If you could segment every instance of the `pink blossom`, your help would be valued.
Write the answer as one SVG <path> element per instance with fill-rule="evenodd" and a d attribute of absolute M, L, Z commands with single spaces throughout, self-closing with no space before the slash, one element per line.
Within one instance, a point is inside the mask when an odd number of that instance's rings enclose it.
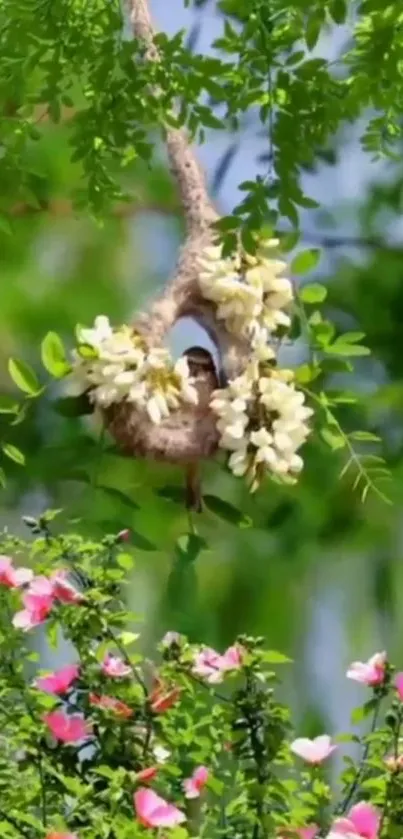
<path fill-rule="evenodd" d="M 130 718 L 133 714 L 133 710 L 123 702 L 116 698 L 104 695 L 100 696 L 90 692 L 89 697 L 90 704 L 96 707 L 100 707 L 102 710 L 111 711 L 118 716 L 125 718 Z"/>
<path fill-rule="evenodd" d="M 17 588 L 30 582 L 33 577 L 33 573 L 31 569 L 25 568 L 14 568 L 11 558 L 0 554 L 0 584 L 1 584 L 9 588 Z"/>
<path fill-rule="evenodd" d="M 170 647 L 174 644 L 179 645 L 181 641 L 181 636 L 178 632 L 174 631 L 167 631 L 161 640 L 161 644 L 166 647 Z"/>
<path fill-rule="evenodd" d="M 363 839 L 377 839 L 380 825 L 380 816 L 379 812 L 372 804 L 362 801 L 352 807 L 346 817 L 338 819 L 333 823 L 331 834 L 346 836 L 363 837 Z"/>
<path fill-rule="evenodd" d="M 220 654 L 212 648 L 205 647 L 196 654 L 194 660 L 193 673 L 205 679 L 210 683 L 217 683 L 222 681 L 224 674 L 228 671 L 240 668 L 242 664 L 241 653 L 240 649 L 235 645 L 230 647 L 222 654 Z"/>
<path fill-rule="evenodd" d="M 331 738 L 327 735 L 322 735 L 313 739 L 305 738 L 298 738 L 291 743 L 290 747 L 292 752 L 303 759 L 307 762 L 313 764 L 320 764 L 333 753 L 337 746 L 331 743 Z"/>
<path fill-rule="evenodd" d="M 363 684 L 373 687 L 383 683 L 385 675 L 387 656 L 386 652 L 375 653 L 367 662 L 353 661 L 346 673 L 347 677 Z"/>
<path fill-rule="evenodd" d="M 22 629 L 26 631 L 44 622 L 47 618 L 52 608 L 54 601 L 53 587 L 48 578 L 42 576 L 38 576 L 33 578 L 27 590 L 22 597 L 23 604 L 25 608 L 14 615 L 12 623 L 14 627 Z"/>
<path fill-rule="evenodd" d="M 151 790 L 145 787 L 140 787 L 134 794 L 134 805 L 137 818 L 145 827 L 174 827 L 182 823 L 186 820 L 184 813 L 174 806 L 166 801 Z"/>
<path fill-rule="evenodd" d="M 199 766 L 194 771 L 191 777 L 187 779 L 183 782 L 183 786 L 186 798 L 194 798 L 199 797 L 201 792 L 206 784 L 209 776 L 209 772 L 207 768 L 203 766 Z"/>
<path fill-rule="evenodd" d="M 77 590 L 68 579 L 69 576 L 67 571 L 62 569 L 55 572 L 50 578 L 50 582 L 52 586 L 54 597 L 62 603 L 76 603 L 81 602 L 85 599 L 82 593 Z"/>
<path fill-rule="evenodd" d="M 149 696 L 149 700 L 151 708 L 154 713 L 163 713 L 174 705 L 178 700 L 181 692 L 180 688 L 176 686 L 169 688 L 158 677 L 154 683 L 153 689 Z"/>
<path fill-rule="evenodd" d="M 136 781 L 142 781 L 146 783 L 152 780 L 157 776 L 158 772 L 158 767 L 151 766 L 140 771 L 136 774 Z"/>
<path fill-rule="evenodd" d="M 403 674 L 401 671 L 400 673 L 396 674 L 395 681 L 395 686 L 400 700 L 403 701 Z"/>
<path fill-rule="evenodd" d="M 67 692 L 74 680 L 78 678 L 79 673 L 79 669 L 78 665 L 69 665 L 48 675 L 37 679 L 34 684 L 40 689 L 48 693 L 63 694 Z"/>
<path fill-rule="evenodd" d="M 71 715 L 66 714 L 63 710 L 56 710 L 45 715 L 43 719 L 56 739 L 67 744 L 72 743 L 76 743 L 88 737 L 91 732 L 91 725 L 79 715 L 75 714 Z"/>
<path fill-rule="evenodd" d="M 106 675 L 112 678 L 123 678 L 132 675 L 132 668 L 119 657 L 106 654 L 101 666 L 102 672 Z"/>
<path fill-rule="evenodd" d="M 77 834 L 65 833 L 61 833 L 57 831 L 52 831 L 46 835 L 45 839 L 78 839 L 78 838 Z"/>

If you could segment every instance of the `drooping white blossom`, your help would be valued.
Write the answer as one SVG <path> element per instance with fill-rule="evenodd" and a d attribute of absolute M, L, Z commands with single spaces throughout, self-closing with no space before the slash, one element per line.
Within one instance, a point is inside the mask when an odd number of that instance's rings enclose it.
<path fill-rule="evenodd" d="M 103 408 L 125 401 L 140 409 L 145 410 L 153 423 L 158 424 L 184 402 L 197 404 L 198 395 L 190 374 L 186 358 L 182 358 L 174 363 L 168 350 L 164 348 L 148 348 L 138 334 L 126 325 L 114 330 L 105 316 L 100 316 L 95 319 L 94 327 L 90 329 L 79 327 L 77 331 L 78 345 L 73 354 L 73 368 L 70 391 L 77 394 L 87 392 L 91 401 L 96 405 Z"/>

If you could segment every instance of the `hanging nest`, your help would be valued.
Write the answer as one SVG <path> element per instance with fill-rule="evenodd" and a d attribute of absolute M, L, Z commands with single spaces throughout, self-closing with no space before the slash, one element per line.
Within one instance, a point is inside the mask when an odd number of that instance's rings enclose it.
<path fill-rule="evenodd" d="M 249 344 L 230 334 L 222 323 L 217 320 L 214 305 L 203 299 L 199 286 L 199 259 L 205 248 L 213 243 L 212 225 L 219 217 L 209 198 L 203 173 L 188 142 L 185 131 L 167 128 L 166 142 L 171 170 L 179 189 L 186 225 L 186 238 L 181 250 L 175 275 L 169 280 L 165 289 L 152 305 L 149 312 L 138 317 L 132 326 L 142 335 L 149 349 L 164 346 L 169 332 L 181 317 L 190 316 L 205 329 L 216 346 L 224 374 L 228 379 L 238 375 L 245 365 L 250 351 Z M 129 454 L 172 463 L 188 463 L 213 456 L 218 448 L 219 436 L 216 425 L 217 419 L 209 407 L 212 388 L 200 388 L 198 405 L 184 405 L 172 412 L 157 425 L 151 422 L 147 412 L 124 400 L 104 410 L 104 414 L 109 431 L 124 451 Z M 134 36 L 145 44 L 145 61 L 158 61 L 159 57 L 153 41 L 154 32 L 146 0 L 131 0 L 131 18 Z"/>

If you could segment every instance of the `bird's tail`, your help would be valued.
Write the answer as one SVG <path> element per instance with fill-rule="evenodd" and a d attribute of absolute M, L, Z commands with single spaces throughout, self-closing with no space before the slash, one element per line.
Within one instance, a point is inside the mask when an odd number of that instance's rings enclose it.
<path fill-rule="evenodd" d="M 202 500 L 201 489 L 200 472 L 198 463 L 192 463 L 187 466 L 186 471 L 186 486 L 185 493 L 186 507 L 187 509 L 198 513 L 202 512 Z"/>

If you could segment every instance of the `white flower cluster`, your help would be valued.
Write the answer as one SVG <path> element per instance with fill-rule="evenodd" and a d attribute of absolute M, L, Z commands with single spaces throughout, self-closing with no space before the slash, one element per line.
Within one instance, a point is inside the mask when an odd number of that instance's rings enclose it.
<path fill-rule="evenodd" d="M 112 328 L 107 317 L 98 315 L 92 329 L 78 327 L 77 332 L 78 346 L 73 355 L 73 369 L 72 378 L 75 394 L 87 392 L 92 402 L 102 408 L 126 401 L 141 409 L 146 409 L 152 422 L 158 424 L 183 402 L 197 404 L 198 395 L 190 376 L 186 358 L 180 358 L 175 364 L 172 360 L 169 351 L 163 348 L 148 349 L 140 336 L 132 329 L 126 326 L 116 329 Z"/>
<path fill-rule="evenodd" d="M 280 326 L 290 327 L 290 317 L 285 310 L 293 300 L 293 291 L 291 281 L 281 275 L 288 265 L 275 257 L 275 252 L 279 245 L 279 239 L 265 239 L 259 245 L 256 254 L 238 253 L 228 258 L 221 258 L 221 246 L 213 246 L 205 249 L 199 261 L 200 267 L 199 282 L 203 296 L 216 304 L 217 317 L 224 321 L 229 331 L 252 341 L 265 339 Z"/>
<path fill-rule="evenodd" d="M 304 394 L 295 388 L 292 371 L 278 369 L 254 357 L 243 374 L 230 382 L 226 389 L 215 391 L 210 406 L 218 417 L 217 426 L 221 435 L 220 446 L 231 452 L 228 465 L 235 476 L 245 476 L 252 492 L 256 490 L 265 474 L 270 474 L 283 481 L 293 482 L 303 466 L 303 462 L 297 451 L 311 433 L 307 421 L 314 412 L 305 403 Z"/>

